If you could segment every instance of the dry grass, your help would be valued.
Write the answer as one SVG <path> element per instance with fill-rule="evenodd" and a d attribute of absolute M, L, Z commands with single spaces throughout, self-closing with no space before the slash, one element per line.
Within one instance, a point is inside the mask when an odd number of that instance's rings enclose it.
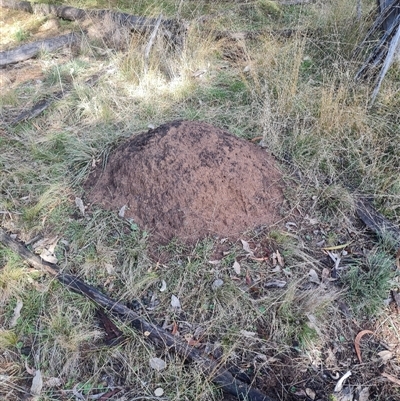
<path fill-rule="evenodd" d="M 166 50 L 166 42 L 159 37 L 146 61 L 142 55 L 148 39 L 119 32 L 113 43 L 105 40 L 104 32 L 117 32 L 111 21 L 103 21 L 102 32 L 97 31 L 77 52 L 60 52 L 57 59 L 44 54 L 35 62 L 43 75 L 18 86 L 15 81 L 1 97 L 1 117 L 35 103 L 44 93 L 70 88 L 70 93 L 32 121 L 5 127 L 0 134 L 0 224 L 27 241 L 38 234 L 45 237 L 59 236 L 56 252 L 61 267 L 100 288 L 113 298 L 135 308 L 146 318 L 169 329 L 176 328 L 182 338 L 200 340 L 209 355 L 228 366 L 237 366 L 259 381 L 269 377 L 277 390 L 276 399 L 290 400 L 293 387 L 300 388 L 308 367 L 327 365 L 326 350 L 343 347 L 349 360 L 354 357 L 352 343 L 355 327 L 338 311 L 337 300 L 357 302 L 364 289 L 355 276 L 347 287 L 331 282 L 318 285 L 309 281 L 310 268 L 321 278 L 326 260 L 319 243 L 332 246 L 349 241 L 362 269 L 368 272 L 371 257 L 364 253 L 380 254 L 390 273 L 377 283 L 387 290 L 400 287 L 391 269 L 391 250 L 380 245 L 379 252 L 364 238 L 354 217 L 354 199 L 358 192 L 374 195 L 377 207 L 395 222 L 400 223 L 400 134 L 398 116 L 397 66 L 388 76 L 374 109 L 368 108 L 369 84 L 352 82 L 358 63 L 350 55 L 370 23 L 356 23 L 354 6 L 347 1 L 319 2 L 302 7 L 275 7 L 275 2 L 159 2 L 142 0 L 134 2 L 74 2 L 75 6 L 120 8 L 136 14 L 180 16 L 193 21 L 183 51 Z M 285 260 L 284 268 L 276 271 L 271 260 L 256 263 L 248 258 L 239 244 L 231 244 L 219 264 L 209 264 L 220 244 L 209 239 L 189 248 L 175 242 L 160 250 L 135 225 L 98 210 L 89 210 L 86 217 L 80 216 L 73 201 L 83 195 L 82 185 L 92 165 L 106 162 L 108 154 L 126 137 L 175 118 L 196 119 L 211 122 L 247 139 L 262 136 L 262 141 L 282 163 L 288 185 L 287 221 L 297 224 L 275 232 L 247 233 L 251 243 L 272 253 L 279 249 Z M 222 400 L 222 394 L 192 365 L 148 342 L 122 322 L 115 322 L 125 337 L 118 346 L 106 346 L 94 305 L 64 289 L 41 273 L 32 271 L 9 251 L 1 248 L 0 297 L 0 393 L 4 399 L 20 399 L 29 392 L 32 381 L 24 363 L 41 370 L 44 380 L 42 399 L 74 399 L 74 390 L 88 396 L 116 386 L 124 389 L 126 398 L 151 397 L 157 387 L 162 387 L 169 400 Z M 216 40 L 212 30 L 267 28 L 287 27 L 318 32 L 311 37 L 298 34 L 288 38 L 262 34 L 258 39 Z M 14 19 L 1 20 L 7 32 L 1 46 L 16 45 Z M 43 20 L 18 14 L 25 30 L 34 35 Z M 396 395 L 396 391 L 371 378 L 376 397 Z M 149 367 L 149 359 L 157 356 L 167 361 L 167 368 L 159 373 Z M 21 317 L 15 326 L 9 327 L 18 298 L 23 301 Z M 287 281 L 285 288 L 268 289 L 259 284 L 275 279 Z M 102 76 L 94 87 L 88 87 L 84 81 L 100 71 Z M 171 307 L 171 294 L 179 298 L 182 309 L 178 311 Z M 370 295 L 385 317 L 381 296 Z M 242 273 L 235 275 L 232 266 L 239 259 Z M 215 290 L 211 286 L 216 279 L 223 279 L 223 286 Z M 387 314 L 392 326 L 397 327 L 394 316 Z M 162 293 L 159 289 L 164 280 L 168 289 Z M 376 330 L 383 326 L 383 320 L 376 320 Z M 253 279 L 253 286 L 246 281 L 246 273 Z M 353 368 L 341 360 L 341 368 Z M 330 382 L 324 396 L 334 388 Z M 364 2 L 366 12 L 373 2 Z M 363 385 L 362 376 L 353 383 Z"/>

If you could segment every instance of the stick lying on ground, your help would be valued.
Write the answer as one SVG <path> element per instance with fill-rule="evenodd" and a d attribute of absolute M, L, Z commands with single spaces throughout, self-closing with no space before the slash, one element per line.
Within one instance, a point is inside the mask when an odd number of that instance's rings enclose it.
<path fill-rule="evenodd" d="M 356 207 L 356 212 L 358 216 L 369 229 L 373 231 L 377 235 L 381 237 L 388 234 L 394 239 L 395 245 L 398 249 L 400 246 L 400 230 L 397 226 L 387 219 L 374 208 L 369 200 L 365 198 L 361 198 L 357 200 Z"/>
<path fill-rule="evenodd" d="M 117 24 L 128 28 L 132 31 L 140 33 L 147 33 L 153 31 L 157 23 L 157 19 L 140 16 L 135 16 L 127 13 L 117 12 L 109 10 L 86 10 L 64 5 L 36 4 L 25 1 L 20 2 L 13 0 L 0 0 L 0 7 L 19 10 L 31 13 L 46 15 L 54 15 L 65 20 L 78 21 L 83 21 L 87 19 L 95 19 L 104 20 L 108 15 Z M 187 29 L 187 24 L 183 21 L 179 21 L 175 19 L 161 19 L 161 26 L 164 34 L 176 47 L 182 47 Z"/>
<path fill-rule="evenodd" d="M 168 348 L 173 350 L 181 357 L 197 364 L 201 369 L 203 373 L 210 376 L 211 380 L 223 390 L 235 396 L 240 400 L 255 401 L 275 401 L 275 399 L 263 394 L 259 391 L 252 388 L 243 382 L 233 377 L 231 373 L 219 367 L 217 363 L 201 355 L 199 351 L 189 345 L 158 326 L 146 321 L 131 309 L 99 292 L 96 288 L 86 284 L 74 276 L 62 273 L 57 266 L 44 261 L 30 251 L 21 244 L 13 239 L 0 227 L 0 243 L 12 250 L 37 270 L 43 271 L 55 277 L 60 282 L 73 291 L 85 296 L 118 317 L 123 319 L 141 333 L 146 333 L 146 337 L 155 342 L 161 342 Z"/>
<path fill-rule="evenodd" d="M 71 92 L 72 86 L 63 90 L 47 96 L 46 98 L 39 101 L 33 105 L 33 107 L 26 111 L 21 112 L 18 116 L 11 121 L 11 125 L 15 125 L 22 121 L 26 121 L 32 119 L 36 117 L 49 107 L 54 101 L 62 99 L 65 96 Z M 90 86 L 90 87 L 96 84 L 100 78 L 100 74 L 96 74 L 85 81 L 85 85 Z"/>
<path fill-rule="evenodd" d="M 67 34 L 48 39 L 38 41 L 31 43 L 26 44 L 14 49 L 7 51 L 0 52 L 0 67 L 2 66 L 27 60 L 36 56 L 42 51 L 46 51 L 51 52 L 56 50 L 62 47 L 70 45 L 77 42 L 82 37 L 78 34 L 74 33 Z"/>

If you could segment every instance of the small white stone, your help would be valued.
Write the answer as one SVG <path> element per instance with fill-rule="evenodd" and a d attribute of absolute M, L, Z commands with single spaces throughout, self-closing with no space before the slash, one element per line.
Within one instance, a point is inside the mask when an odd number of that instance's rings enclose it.
<path fill-rule="evenodd" d="M 164 394 L 164 390 L 160 387 L 156 389 L 155 388 L 154 394 L 156 397 L 160 397 Z"/>

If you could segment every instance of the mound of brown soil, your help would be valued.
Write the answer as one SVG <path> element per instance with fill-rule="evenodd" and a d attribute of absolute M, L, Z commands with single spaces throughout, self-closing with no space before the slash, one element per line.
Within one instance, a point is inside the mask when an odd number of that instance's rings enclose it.
<path fill-rule="evenodd" d="M 88 201 L 116 211 L 126 205 L 125 217 L 134 219 L 142 229 L 149 230 L 160 243 L 165 243 L 175 237 L 189 243 L 211 234 L 237 239 L 241 232 L 259 225 L 271 225 L 279 221 L 279 208 L 283 200 L 282 191 L 281 174 L 275 165 L 273 158 L 265 151 L 253 144 L 235 137 L 227 132 L 206 123 L 186 121 L 175 121 L 145 133 L 134 136 L 122 144 L 110 155 L 108 163 L 104 171 L 99 168 L 92 172 L 86 184 Z"/>

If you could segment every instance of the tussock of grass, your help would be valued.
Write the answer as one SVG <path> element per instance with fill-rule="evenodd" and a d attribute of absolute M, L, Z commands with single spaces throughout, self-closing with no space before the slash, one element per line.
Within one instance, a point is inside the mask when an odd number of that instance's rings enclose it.
<path fill-rule="evenodd" d="M 348 286 L 348 297 L 353 308 L 360 314 L 364 313 L 367 316 L 374 316 L 382 312 L 384 305 L 384 301 L 386 300 L 393 285 L 392 279 L 396 276 L 394 269 L 394 264 L 390 255 L 381 250 L 373 250 L 367 257 L 365 262 L 357 263 L 350 267 L 348 271 L 344 272 L 342 279 L 345 285 Z"/>

